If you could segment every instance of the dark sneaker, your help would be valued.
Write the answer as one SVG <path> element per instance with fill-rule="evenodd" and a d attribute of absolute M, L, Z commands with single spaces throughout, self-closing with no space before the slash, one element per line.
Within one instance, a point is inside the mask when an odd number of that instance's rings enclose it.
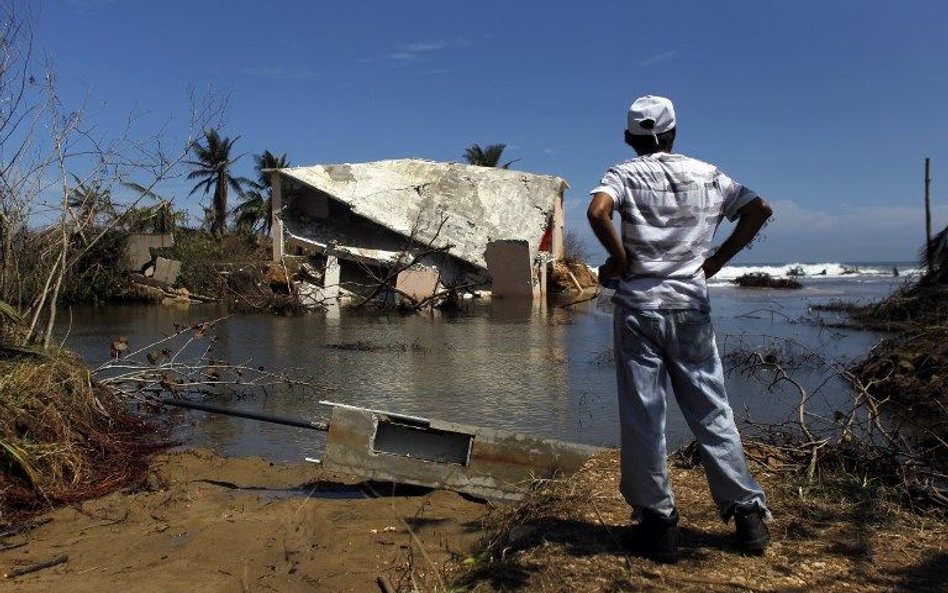
<path fill-rule="evenodd" d="M 659 563 L 668 564 L 677 562 L 677 553 L 679 534 L 677 509 L 668 517 L 643 509 L 641 521 L 628 529 L 624 535 L 624 542 L 627 548 L 636 555 L 640 555 Z"/>
<path fill-rule="evenodd" d="M 736 508 L 734 514 L 738 544 L 744 553 L 755 555 L 762 555 L 770 541 L 769 531 L 762 519 L 762 515 L 757 506 L 753 506 L 747 509 Z"/>

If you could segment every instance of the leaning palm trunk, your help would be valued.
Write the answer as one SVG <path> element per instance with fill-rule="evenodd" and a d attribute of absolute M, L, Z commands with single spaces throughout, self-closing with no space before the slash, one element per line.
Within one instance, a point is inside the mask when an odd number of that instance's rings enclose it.
<path fill-rule="evenodd" d="M 226 229 L 227 203 L 227 183 L 226 174 L 222 173 L 218 175 L 215 191 L 214 202 L 214 218 L 212 234 L 219 237 L 223 235 Z"/>

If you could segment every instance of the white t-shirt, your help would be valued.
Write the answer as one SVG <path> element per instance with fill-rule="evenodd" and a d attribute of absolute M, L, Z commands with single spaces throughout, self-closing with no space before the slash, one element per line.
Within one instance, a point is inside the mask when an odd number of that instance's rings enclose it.
<path fill-rule="evenodd" d="M 732 221 L 737 219 L 737 210 L 759 196 L 755 192 L 735 182 L 712 165 L 678 154 L 656 153 L 635 158 L 610 168 L 590 194 L 602 192 L 612 197 L 621 217 L 622 240 L 630 260 L 630 272 L 620 280 L 613 300 L 632 308 L 643 309 L 691 309 L 708 310 L 710 306 L 706 282 L 701 266 L 708 254 L 715 231 L 724 216 Z"/>

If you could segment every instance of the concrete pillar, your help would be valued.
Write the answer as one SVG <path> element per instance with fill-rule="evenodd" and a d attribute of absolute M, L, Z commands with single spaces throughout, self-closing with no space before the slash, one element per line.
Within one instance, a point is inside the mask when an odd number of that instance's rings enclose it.
<path fill-rule="evenodd" d="M 554 205 L 552 227 L 552 240 L 551 249 L 554 260 L 559 261 L 563 259 L 565 251 L 564 246 L 565 220 L 564 201 L 565 191 L 568 187 L 565 181 L 561 186 L 558 196 L 554 198 Z"/>
<path fill-rule="evenodd" d="M 340 282 L 341 268 L 337 257 L 331 255 L 327 255 L 323 281 L 323 294 L 324 298 L 335 300 L 338 299 L 340 291 Z"/>
<path fill-rule="evenodd" d="M 532 276 L 533 286 L 533 296 L 536 300 L 546 294 L 548 264 L 544 261 L 535 261 L 533 264 L 533 272 Z"/>
<path fill-rule="evenodd" d="M 280 214 L 283 206 L 281 177 L 278 171 L 272 171 L 270 174 L 272 208 L 271 221 L 272 253 L 272 260 L 275 262 L 282 262 L 284 255 L 284 228 L 282 218 Z"/>
<path fill-rule="evenodd" d="M 489 242 L 484 255 L 491 278 L 492 297 L 503 298 L 517 297 L 524 298 L 533 298 L 536 285 L 534 279 L 534 267 L 528 242 L 524 240 L 501 240 Z"/>

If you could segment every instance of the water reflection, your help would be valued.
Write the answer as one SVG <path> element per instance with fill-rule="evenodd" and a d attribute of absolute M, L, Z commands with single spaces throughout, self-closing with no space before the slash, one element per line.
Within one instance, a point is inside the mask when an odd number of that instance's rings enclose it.
<path fill-rule="evenodd" d="M 318 402 L 325 400 L 598 445 L 615 445 L 618 439 L 614 368 L 608 357 L 611 346 L 611 312 L 605 299 L 564 308 L 553 305 L 536 306 L 529 301 L 472 301 L 464 314 L 385 315 L 377 312 L 342 311 L 332 315 L 315 314 L 302 317 L 231 316 L 217 328 L 211 356 L 270 369 L 291 368 L 296 376 L 311 378 L 321 386 L 316 392 L 273 386 L 255 398 L 230 401 L 230 405 L 303 418 L 325 417 L 329 411 Z M 823 284 L 819 290 L 785 293 L 714 288 L 714 318 L 719 345 L 724 349 L 737 337 L 751 344 L 774 338 L 791 338 L 824 350 L 830 358 L 849 358 L 865 353 L 878 336 L 867 332 L 832 333 L 803 319 L 812 303 L 854 291 L 866 298 L 877 298 L 892 288 L 886 283 L 852 286 L 841 282 Z M 68 344 L 93 363 L 108 358 L 108 345 L 119 335 L 127 336 L 131 349 L 143 347 L 181 326 L 224 315 L 216 305 L 181 308 L 124 305 L 74 308 Z M 176 417 L 192 443 L 216 448 L 227 454 L 259 454 L 280 460 L 322 456 L 322 433 L 239 419 L 192 413 Z M 792 394 L 766 394 L 758 384 L 736 373 L 728 376 L 729 395 L 738 417 L 745 411 L 757 421 L 781 420 L 792 416 L 796 401 Z M 668 443 L 672 448 L 691 438 L 674 404 L 669 404 Z M 845 392 L 840 385 L 830 385 L 815 405 L 829 415 Z M 326 346 L 363 342 L 377 346 L 370 350 L 343 350 Z M 781 313 L 747 316 L 748 311 L 771 309 Z M 822 378 L 813 376 L 807 380 L 817 385 Z"/>

